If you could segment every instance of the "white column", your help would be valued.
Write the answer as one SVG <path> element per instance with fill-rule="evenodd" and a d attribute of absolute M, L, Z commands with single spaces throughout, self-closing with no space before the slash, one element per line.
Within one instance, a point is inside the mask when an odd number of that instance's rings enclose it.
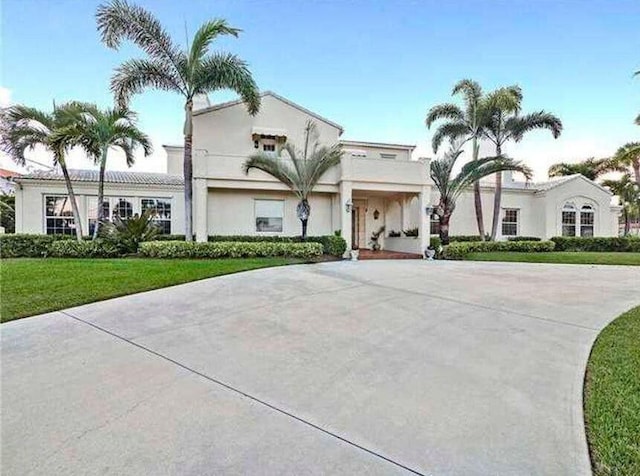
<path fill-rule="evenodd" d="M 420 253 L 424 254 L 424 252 L 429 245 L 430 241 L 430 218 L 425 211 L 426 207 L 430 205 L 430 198 L 429 187 L 423 186 L 418 197 L 419 218 L 418 222 L 420 247 Z"/>
<path fill-rule="evenodd" d="M 346 203 L 352 203 L 352 183 L 349 181 L 340 181 L 340 187 L 339 200 L 340 216 L 341 218 L 340 223 L 342 236 L 345 240 L 347 244 L 347 250 L 345 256 L 348 257 L 351 249 L 352 241 L 352 232 L 351 228 L 352 220 L 351 210 L 347 211 Z"/>
<path fill-rule="evenodd" d="M 196 236 L 196 241 L 201 242 L 206 242 L 208 238 L 207 215 L 208 190 L 206 180 L 204 179 L 194 179 L 194 198 L 193 202 L 194 206 L 194 226 L 193 226 Z"/>

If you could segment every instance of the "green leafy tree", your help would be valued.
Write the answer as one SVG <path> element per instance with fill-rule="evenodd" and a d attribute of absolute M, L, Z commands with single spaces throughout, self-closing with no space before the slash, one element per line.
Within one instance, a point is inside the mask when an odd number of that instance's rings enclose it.
<path fill-rule="evenodd" d="M 640 142 L 632 142 L 626 144 L 618 149 L 611 160 L 615 165 L 624 169 L 632 168 L 636 182 L 640 187 Z"/>
<path fill-rule="evenodd" d="M 119 148 L 125 155 L 126 162 L 128 166 L 134 165 L 136 149 L 141 148 L 147 157 L 152 151 L 151 139 L 136 126 L 137 117 L 135 113 L 125 108 L 111 108 L 103 110 L 92 104 L 78 104 L 84 111 L 74 126 L 68 130 L 68 141 L 82 147 L 90 158 L 99 166 L 99 175 L 97 205 L 97 218 L 93 233 L 93 239 L 97 237 L 100 225 L 105 219 L 102 205 L 104 197 L 104 181 L 108 155 L 110 150 Z"/>
<path fill-rule="evenodd" d="M 220 36 L 239 36 L 240 30 L 229 26 L 225 20 L 217 19 L 205 22 L 196 32 L 186 49 L 181 49 L 172 39 L 156 18 L 145 9 L 122 0 L 114 0 L 99 7 L 96 14 L 97 24 L 103 43 L 111 48 L 118 49 L 123 40 L 132 41 L 146 53 L 147 58 L 124 61 L 116 70 L 111 80 L 111 89 L 119 105 L 125 106 L 132 96 L 148 89 L 167 91 L 179 94 L 183 97 L 185 115 L 183 132 L 184 136 L 185 231 L 186 241 L 193 240 L 192 212 L 193 184 L 192 148 L 193 142 L 193 101 L 195 96 L 223 89 L 236 91 L 244 101 L 250 114 L 256 114 L 260 106 L 260 98 L 257 86 L 245 62 L 235 55 L 221 52 L 209 53 L 210 45 Z"/>
<path fill-rule="evenodd" d="M 518 85 L 497 89 L 486 97 L 486 121 L 483 128 L 483 137 L 495 144 L 495 157 L 502 157 L 502 147 L 509 141 L 520 142 L 525 134 L 533 130 L 544 129 L 550 130 L 554 138 L 558 138 L 562 130 L 562 124 L 559 118 L 550 113 L 543 111 L 527 114 L 521 114 L 522 93 Z M 491 235 L 491 239 L 496 240 L 501 211 L 502 183 L 502 174 L 497 172 Z"/>
<path fill-rule="evenodd" d="M 624 168 L 616 164 L 609 159 L 596 159 L 592 157 L 581 162 L 573 163 L 568 163 L 562 162 L 551 165 L 548 170 L 548 175 L 551 177 L 567 176 L 576 174 L 580 174 L 589 179 L 594 180 L 607 173 L 614 171 L 624 171 Z"/>
<path fill-rule="evenodd" d="M 428 112 L 425 122 L 428 129 L 437 121 L 446 121 L 438 126 L 432 138 L 432 146 L 434 153 L 437 153 L 444 139 L 466 142 L 471 140 L 472 156 L 473 161 L 478 160 L 479 148 L 478 143 L 482 136 L 482 129 L 484 120 L 483 111 L 483 92 L 481 86 L 476 81 L 465 79 L 455 84 L 451 96 L 462 95 L 464 108 L 452 103 L 447 103 L 434 106 Z M 473 186 L 475 211 L 478 230 L 480 237 L 484 240 L 485 235 L 482 205 L 479 183 L 475 182 Z"/>
<path fill-rule="evenodd" d="M 291 189 L 299 200 L 296 210 L 298 219 L 301 221 L 302 229 L 301 235 L 303 240 L 307 237 L 307 225 L 311 213 L 311 209 L 308 198 L 323 174 L 340 163 L 342 155 L 342 149 L 340 144 L 325 146 L 319 145 L 315 123 L 309 121 L 305 127 L 304 140 L 304 148 L 300 151 L 292 144 L 288 142 L 273 155 L 261 153 L 252 156 L 243 164 L 244 171 L 248 174 L 251 169 L 258 169 L 270 175 Z"/>
<path fill-rule="evenodd" d="M 26 161 L 24 153 L 37 147 L 42 147 L 53 155 L 53 162 L 55 166 L 59 166 L 63 174 L 73 214 L 75 231 L 78 240 L 82 240 L 82 225 L 75 195 L 66 162 L 66 155 L 74 144 L 69 138 L 71 130 L 75 128 L 84 110 L 76 103 L 67 103 L 60 106 L 54 105 L 52 113 L 21 105 L 16 105 L 3 109 L 0 118 L 0 148 L 18 164 L 24 166 Z"/>
<path fill-rule="evenodd" d="M 631 220 L 635 218 L 637 220 L 640 216 L 640 186 L 633 180 L 629 174 L 624 174 L 619 180 L 604 180 L 603 185 L 607 187 L 619 198 L 622 209 L 622 215 L 624 223 L 624 235 L 628 235 L 630 231 Z"/>
<path fill-rule="evenodd" d="M 0 226 L 4 228 L 4 233 L 15 233 L 15 196 L 2 193 L 0 196 Z"/>
<path fill-rule="evenodd" d="M 474 183 L 487 176 L 509 170 L 523 173 L 529 179 L 533 172 L 525 165 L 512 159 L 502 156 L 480 158 L 469 162 L 464 165 L 458 174 L 454 175 L 453 171 L 458 160 L 463 152 L 457 143 L 441 158 L 431 162 L 430 173 L 432 179 L 440 197 L 435 212 L 438 216 L 440 228 L 440 240 L 443 245 L 449 244 L 449 223 L 456 206 L 456 202 L 459 196 Z"/>

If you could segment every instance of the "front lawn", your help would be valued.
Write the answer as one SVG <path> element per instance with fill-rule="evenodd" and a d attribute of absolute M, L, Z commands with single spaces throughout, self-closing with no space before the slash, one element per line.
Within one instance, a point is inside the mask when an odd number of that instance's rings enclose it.
<path fill-rule="evenodd" d="M 2 322 L 101 300 L 240 271 L 300 262 L 300 260 L 281 258 L 227 259 L 205 260 L 172 260 L 128 258 L 120 259 L 4 259 L 0 261 L 1 282 L 0 289 L 0 316 Z"/>
<path fill-rule="evenodd" d="M 618 318 L 603 330 L 596 340 L 589 359 L 585 382 L 585 420 L 593 470 L 595 476 L 612 475 L 640 475 L 640 307 L 636 307 Z"/>
<path fill-rule="evenodd" d="M 483 261 L 495 261 L 518 262 L 573 264 L 592 264 L 615 265 L 640 265 L 640 253 L 630 252 L 479 252 L 477 253 L 470 253 L 464 257 L 465 260 Z"/>

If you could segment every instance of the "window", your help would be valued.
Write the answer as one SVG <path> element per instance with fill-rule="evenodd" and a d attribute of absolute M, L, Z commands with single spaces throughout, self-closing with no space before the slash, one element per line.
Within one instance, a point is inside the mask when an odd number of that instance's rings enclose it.
<path fill-rule="evenodd" d="M 561 214 L 562 232 L 562 236 L 570 236 L 568 237 L 576 236 L 576 209 L 574 203 L 566 203 L 563 208 Z"/>
<path fill-rule="evenodd" d="M 581 209 L 580 214 L 580 236 L 585 237 L 594 237 L 594 210 L 592 206 L 588 205 L 584 205 Z"/>
<path fill-rule="evenodd" d="M 117 216 L 127 219 L 133 217 L 133 200 L 130 198 L 117 198 L 113 203 L 113 217 Z"/>
<path fill-rule="evenodd" d="M 255 209 L 256 231 L 259 232 L 283 232 L 284 200 L 257 200 L 255 202 Z"/>
<path fill-rule="evenodd" d="M 382 153 L 380 155 L 381 159 L 388 159 L 395 160 L 397 156 L 396 154 Z"/>
<path fill-rule="evenodd" d="M 519 209 L 504 209 L 504 215 L 502 221 L 502 236 L 516 236 L 518 233 L 518 221 Z"/>
<path fill-rule="evenodd" d="M 261 141 L 263 153 L 264 152 L 271 154 L 274 154 L 276 151 L 276 142 L 275 138 L 264 138 Z"/>
<path fill-rule="evenodd" d="M 46 234 L 51 235 L 59 234 L 68 235 L 73 235 L 75 232 L 75 227 L 71 203 L 67 196 L 45 196 L 45 214 Z"/>
<path fill-rule="evenodd" d="M 161 234 L 171 234 L 171 202 L 169 199 L 153 198 L 143 198 L 141 201 L 141 210 L 144 214 L 145 210 L 151 209 L 155 210 L 153 221 L 159 227 Z"/>
<path fill-rule="evenodd" d="M 93 234 L 97 219 L 97 197 L 88 197 L 88 208 L 87 215 L 88 219 L 89 235 L 93 235 Z M 103 202 L 103 220 L 109 220 L 110 216 L 110 203 L 107 197 Z"/>
<path fill-rule="evenodd" d="M 430 219 L 430 234 L 433 235 L 439 235 L 440 231 L 440 223 L 438 215 L 436 213 L 432 213 Z"/>

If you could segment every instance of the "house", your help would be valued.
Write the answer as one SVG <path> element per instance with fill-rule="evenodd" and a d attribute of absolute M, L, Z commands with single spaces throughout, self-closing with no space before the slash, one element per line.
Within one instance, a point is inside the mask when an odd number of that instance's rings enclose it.
<path fill-rule="evenodd" d="M 300 223 L 296 216 L 297 200 L 284 185 L 261 171 L 244 172 L 242 166 L 248 156 L 257 152 L 273 153 L 286 141 L 301 146 L 306 121 L 316 122 L 319 142 L 326 144 L 342 143 L 344 152 L 341 164 L 323 175 L 310 198 L 311 211 L 308 233 L 314 235 L 340 233 L 353 247 L 369 247 L 371 234 L 384 226 L 386 231 L 380 243 L 387 250 L 419 253 L 427 247 L 431 233 L 437 233 L 437 223 L 430 218 L 439 198 L 429 175 L 430 159 L 412 157 L 415 147 L 411 145 L 349 140 L 342 139 L 343 127 L 271 91 L 263 92 L 261 111 L 252 118 L 240 100 L 201 108 L 194 111 L 194 153 L 193 164 L 194 186 L 194 232 L 198 241 L 205 241 L 208 235 L 295 235 L 300 233 Z M 581 236 L 617 236 L 619 208 L 611 205 L 611 192 L 578 174 L 538 184 L 515 181 L 509 174 L 505 174 L 500 233 L 501 240 L 511 236 L 534 236 L 544 238 L 560 235 Z M 157 219 L 165 233 L 183 234 L 184 214 L 182 172 L 183 164 L 182 147 L 164 146 L 167 153 L 167 174 L 107 172 L 105 190 L 107 215 L 131 216 L 151 207 L 158 210 Z M 73 219 L 61 175 L 50 172 L 37 172 L 18 178 L 16 231 L 24 233 L 73 233 Z M 83 222 L 83 230 L 91 231 L 96 214 L 96 171 L 75 170 L 71 172 Z M 461 197 L 451 222 L 451 235 L 477 234 L 472 194 L 470 190 Z M 481 184 L 486 230 L 490 228 L 493 203 L 493 185 L 488 181 Z M 418 236 L 388 236 L 413 229 Z"/>
<path fill-rule="evenodd" d="M 13 195 L 15 190 L 15 184 L 14 179 L 20 176 L 20 174 L 16 172 L 6 169 L 0 168 L 0 195 Z"/>

